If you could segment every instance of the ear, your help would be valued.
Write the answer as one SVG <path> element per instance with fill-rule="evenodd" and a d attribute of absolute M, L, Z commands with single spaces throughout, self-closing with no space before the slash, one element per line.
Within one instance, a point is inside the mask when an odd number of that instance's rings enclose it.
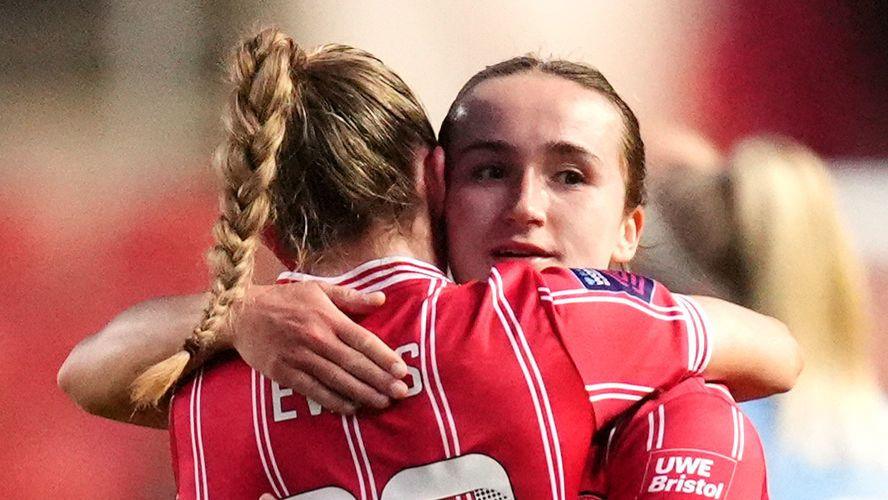
<path fill-rule="evenodd" d="M 426 193 L 429 210 L 434 218 L 439 219 L 443 217 L 446 197 L 446 186 L 445 177 L 444 154 L 443 149 L 439 146 L 437 146 L 425 156 L 424 165 L 424 178 L 426 186 Z"/>
<path fill-rule="evenodd" d="M 644 224 L 645 216 L 643 207 L 639 206 L 626 215 L 621 223 L 619 239 L 611 258 L 611 262 L 617 264 L 624 264 L 629 262 L 634 257 L 639 245 Z"/>

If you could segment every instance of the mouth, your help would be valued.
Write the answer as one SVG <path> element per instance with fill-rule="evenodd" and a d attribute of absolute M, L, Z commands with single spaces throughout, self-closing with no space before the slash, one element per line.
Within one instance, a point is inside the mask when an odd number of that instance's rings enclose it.
<path fill-rule="evenodd" d="M 490 250 L 489 254 L 495 261 L 517 259 L 549 259 L 558 257 L 556 253 L 539 246 L 527 243 L 519 242 L 511 242 L 497 246 Z"/>

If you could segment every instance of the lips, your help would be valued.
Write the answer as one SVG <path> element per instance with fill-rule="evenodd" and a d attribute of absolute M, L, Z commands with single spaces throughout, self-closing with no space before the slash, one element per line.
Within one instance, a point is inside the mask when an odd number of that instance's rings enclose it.
<path fill-rule="evenodd" d="M 508 259 L 541 258 L 552 258 L 558 255 L 554 252 L 533 244 L 522 242 L 509 242 L 504 244 L 498 245 L 491 249 L 489 253 L 495 260 Z"/>

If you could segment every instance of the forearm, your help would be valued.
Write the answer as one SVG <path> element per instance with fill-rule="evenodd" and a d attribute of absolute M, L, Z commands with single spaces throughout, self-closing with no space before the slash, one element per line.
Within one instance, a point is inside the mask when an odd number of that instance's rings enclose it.
<path fill-rule="evenodd" d="M 738 401 L 764 397 L 790 390 L 795 384 L 803 365 L 800 349 L 785 324 L 776 319 L 719 299 L 708 297 L 694 297 L 710 319 L 712 348 L 712 359 L 703 374 L 706 379 L 726 384 Z"/>
<path fill-rule="evenodd" d="M 130 386 L 133 380 L 148 367 L 166 358 L 179 350 L 199 320 L 207 300 L 206 295 L 194 295 L 153 299 L 134 306 L 118 315 L 101 331 L 79 343 L 71 352 L 59 371 L 58 378 L 59 386 L 79 405 L 90 413 L 120 421 L 159 427 L 167 425 L 165 407 L 136 413 L 130 399 Z"/>

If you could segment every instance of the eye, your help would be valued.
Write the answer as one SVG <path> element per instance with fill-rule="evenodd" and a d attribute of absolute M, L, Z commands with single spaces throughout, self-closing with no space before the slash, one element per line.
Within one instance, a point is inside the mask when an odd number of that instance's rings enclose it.
<path fill-rule="evenodd" d="M 584 174 L 578 170 L 570 169 L 560 171 L 556 174 L 556 178 L 560 183 L 568 185 L 573 185 L 582 184 L 586 182 L 586 178 Z"/>
<path fill-rule="evenodd" d="M 496 164 L 488 164 L 484 165 L 481 165 L 475 168 L 472 172 L 472 179 L 477 181 L 494 180 L 503 179 L 506 174 L 506 170 L 503 166 Z"/>

